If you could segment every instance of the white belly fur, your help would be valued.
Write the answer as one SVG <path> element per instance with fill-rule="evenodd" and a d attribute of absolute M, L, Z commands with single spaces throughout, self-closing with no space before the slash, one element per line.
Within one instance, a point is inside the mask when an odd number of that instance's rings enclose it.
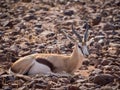
<path fill-rule="evenodd" d="M 51 72 L 51 70 L 47 65 L 41 64 L 35 61 L 33 65 L 29 71 L 28 74 L 30 75 L 37 74 L 41 74 L 39 73 L 44 74 Z"/>

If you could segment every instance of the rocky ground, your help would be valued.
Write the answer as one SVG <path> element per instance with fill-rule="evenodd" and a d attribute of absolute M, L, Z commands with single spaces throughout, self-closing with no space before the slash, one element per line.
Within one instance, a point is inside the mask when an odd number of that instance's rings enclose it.
<path fill-rule="evenodd" d="M 120 90 L 120 1 L 118 0 L 33 0 L 30 2 L 25 2 L 28 0 L 23 0 L 24 2 L 18 0 L 0 0 L 0 90 Z M 8 70 L 12 64 L 14 62 L 21 57 L 34 53 L 52 53 L 67 54 L 67 55 L 71 54 L 73 45 L 59 30 L 64 30 L 68 32 L 73 38 L 76 38 L 71 29 L 71 24 L 73 23 L 78 33 L 82 35 L 85 30 L 85 21 L 90 25 L 90 33 L 89 38 L 95 38 L 95 41 L 89 46 L 90 56 L 84 60 L 82 67 L 72 76 L 65 76 L 43 75 L 28 76 L 22 75 L 9 75 Z"/>

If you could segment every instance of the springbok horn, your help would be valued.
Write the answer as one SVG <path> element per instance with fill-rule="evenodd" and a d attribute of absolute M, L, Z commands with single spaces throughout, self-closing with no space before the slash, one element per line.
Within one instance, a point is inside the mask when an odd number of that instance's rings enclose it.
<path fill-rule="evenodd" d="M 81 38 L 80 34 L 79 34 L 74 30 L 73 23 L 72 25 L 72 32 L 76 35 L 79 40 L 79 42 L 82 42 L 82 38 Z"/>
<path fill-rule="evenodd" d="M 76 42 L 74 39 L 63 30 L 60 31 L 62 31 L 64 36 L 65 36 L 71 41 Z"/>
<path fill-rule="evenodd" d="M 88 23 L 86 23 L 86 30 L 84 36 L 83 40 L 84 38 L 84 42 L 86 42 L 88 37 L 88 33 L 89 27 Z"/>

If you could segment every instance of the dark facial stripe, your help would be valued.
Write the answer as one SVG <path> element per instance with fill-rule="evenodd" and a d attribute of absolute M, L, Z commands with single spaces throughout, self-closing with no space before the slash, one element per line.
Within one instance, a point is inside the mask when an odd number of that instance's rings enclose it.
<path fill-rule="evenodd" d="M 43 58 L 36 58 L 36 61 L 47 66 L 52 70 L 50 71 L 54 71 L 55 68 L 53 64 L 47 60 Z"/>
<path fill-rule="evenodd" d="M 81 46 L 78 45 L 78 46 L 82 53 L 84 55 L 83 51 L 81 47 Z"/>

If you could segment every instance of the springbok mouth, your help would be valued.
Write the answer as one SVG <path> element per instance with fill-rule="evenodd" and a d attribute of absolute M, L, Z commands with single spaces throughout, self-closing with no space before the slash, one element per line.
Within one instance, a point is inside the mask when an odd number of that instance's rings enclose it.
<path fill-rule="evenodd" d="M 85 58 L 88 58 L 89 55 L 84 55 Z"/>

